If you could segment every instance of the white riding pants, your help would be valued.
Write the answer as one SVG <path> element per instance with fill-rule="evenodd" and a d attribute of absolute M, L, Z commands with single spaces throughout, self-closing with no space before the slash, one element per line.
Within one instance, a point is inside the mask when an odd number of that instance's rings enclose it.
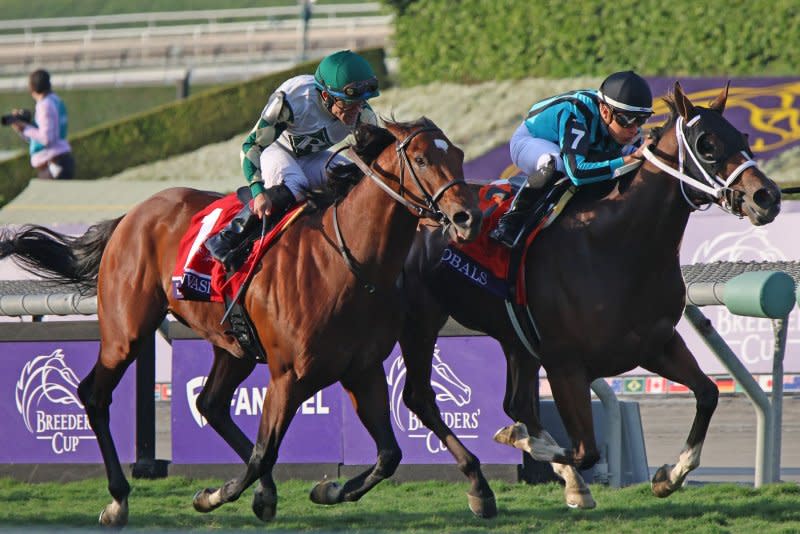
<path fill-rule="evenodd" d="M 308 191 L 320 188 L 327 182 L 326 163 L 331 155 L 331 151 L 322 151 L 297 158 L 289 151 L 283 148 L 277 143 L 273 143 L 262 151 L 260 158 L 261 174 L 266 188 L 283 183 L 293 194 L 297 201 L 304 200 Z M 331 165 L 349 163 L 348 159 L 341 155 L 336 155 Z"/>

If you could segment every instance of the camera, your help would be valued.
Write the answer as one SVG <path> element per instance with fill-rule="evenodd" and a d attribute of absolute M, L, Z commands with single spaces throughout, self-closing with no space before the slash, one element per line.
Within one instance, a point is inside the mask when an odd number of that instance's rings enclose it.
<path fill-rule="evenodd" d="M 15 122 L 19 121 L 27 123 L 32 123 L 32 112 L 29 110 L 21 110 L 21 111 L 14 113 L 7 114 L 0 117 L 0 122 L 4 126 L 10 125 Z"/>

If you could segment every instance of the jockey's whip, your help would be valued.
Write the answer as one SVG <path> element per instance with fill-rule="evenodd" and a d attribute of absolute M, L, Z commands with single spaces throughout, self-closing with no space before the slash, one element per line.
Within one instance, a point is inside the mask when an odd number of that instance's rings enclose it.
<path fill-rule="evenodd" d="M 244 281 L 240 286 L 230 304 L 226 310 L 220 322 L 221 325 L 226 321 L 232 310 L 244 291 L 255 267 L 258 262 L 253 262 L 246 276 Z M 260 249 L 263 245 L 264 238 L 266 234 L 267 221 L 268 215 L 266 214 L 262 214 L 262 226 L 260 238 L 258 244 L 258 248 L 257 255 L 260 254 Z"/>
<path fill-rule="evenodd" d="M 790 194 L 795 194 L 800 193 L 800 186 L 795 187 L 781 188 L 781 193 L 785 195 Z"/>

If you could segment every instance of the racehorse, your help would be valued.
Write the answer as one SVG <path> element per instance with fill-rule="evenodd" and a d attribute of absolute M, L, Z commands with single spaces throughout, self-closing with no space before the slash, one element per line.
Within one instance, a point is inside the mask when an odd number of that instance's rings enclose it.
<path fill-rule="evenodd" d="M 0 257 L 12 256 L 26 269 L 59 282 L 76 284 L 97 294 L 101 341 L 98 362 L 77 388 L 103 456 L 113 501 L 104 508 L 99 520 L 108 527 L 127 524 L 129 485 L 121 468 L 109 427 L 109 408 L 112 392 L 126 369 L 140 353 L 144 342 L 170 312 L 214 345 L 214 362 L 207 381 L 196 402 L 200 412 L 246 464 L 245 471 L 219 488 L 199 490 L 193 502 L 197 511 L 207 512 L 236 499 L 255 481 L 260 481 L 253 499 L 253 512 L 265 522 L 276 516 L 277 492 L 272 473 L 283 436 L 302 402 L 338 380 L 350 395 L 360 419 L 377 445 L 377 461 L 373 466 L 341 485 L 330 481 L 319 483 L 310 494 L 314 502 L 328 504 L 357 500 L 379 482 L 393 474 L 402 457 L 391 426 L 386 379 L 382 364 L 399 336 L 401 313 L 396 284 L 421 216 L 442 219 L 454 240 L 474 240 L 480 227 L 481 213 L 474 193 L 463 180 L 463 154 L 432 121 L 424 118 L 406 123 L 387 121 L 385 127 L 359 126 L 353 158 L 367 178 L 362 178 L 346 196 L 322 211 L 298 219 L 264 255 L 242 301 L 268 357 L 270 378 L 255 446 L 232 421 L 229 410 L 234 389 L 254 370 L 256 361 L 220 323 L 225 311 L 223 304 L 177 300 L 170 287 L 178 246 L 193 216 L 221 195 L 182 187 L 165 190 L 140 203 L 118 219 L 97 224 L 78 237 L 65 236 L 39 226 L 27 226 L 0 239 Z M 479 505 L 478 515 L 494 515 L 494 497 L 484 479 L 474 479 L 472 495 Z"/>
<path fill-rule="evenodd" d="M 693 105 L 676 82 L 673 95 L 666 100 L 672 114 L 663 126 L 654 130 L 645 161 L 637 171 L 623 176 L 608 194 L 598 200 L 591 191 L 579 190 L 559 217 L 533 241 L 523 264 L 528 310 L 539 339 L 529 342 L 529 351 L 513 327 L 503 300 L 480 288 L 438 261 L 449 238 L 422 226 L 409 255 L 404 275 L 409 308 L 400 342 L 407 369 L 403 399 L 426 426 L 432 429 L 459 463 L 473 456 L 443 423 L 430 386 L 431 361 L 438 332 L 449 315 L 466 327 L 498 339 L 507 359 L 507 381 L 503 407 L 515 424 L 500 430 L 494 439 L 529 452 L 535 459 L 552 462 L 555 472 L 566 480 L 566 502 L 572 507 L 593 508 L 595 504 L 576 468 L 589 468 L 600 459 L 593 428 L 589 385 L 596 378 L 614 376 L 639 366 L 690 388 L 697 399 L 696 414 L 684 448 L 676 464 L 660 467 L 652 480 L 652 491 L 663 498 L 681 486 L 688 473 L 699 465 L 701 448 L 718 399 L 718 387 L 703 373 L 675 327 L 685 306 L 685 288 L 679 264 L 679 247 L 691 212 L 711 202 L 757 226 L 771 222 L 780 211 L 780 189 L 754 165 L 746 138 L 722 116 L 727 96 L 727 85 L 708 108 Z M 542 427 L 537 416 L 538 391 L 535 387 L 540 366 L 546 370 L 555 402 L 574 448 L 563 450 Z"/>

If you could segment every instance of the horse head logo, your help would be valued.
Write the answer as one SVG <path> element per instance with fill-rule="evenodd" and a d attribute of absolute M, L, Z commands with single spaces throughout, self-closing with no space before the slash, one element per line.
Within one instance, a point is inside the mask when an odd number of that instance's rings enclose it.
<path fill-rule="evenodd" d="M 197 376 L 186 382 L 186 390 L 187 400 L 190 412 L 194 420 L 199 427 L 203 427 L 208 423 L 200 413 L 196 405 L 197 398 L 207 380 L 207 376 Z"/>
<path fill-rule="evenodd" d="M 758 227 L 752 227 L 740 232 L 724 232 L 714 238 L 704 242 L 698 247 L 689 263 L 701 263 L 721 261 L 779 261 L 787 259 L 782 251 L 769 242 L 767 229 Z"/>
<path fill-rule="evenodd" d="M 431 385 L 435 391 L 437 402 L 453 402 L 457 407 L 461 407 L 471 402 L 471 387 L 464 383 L 456 374 L 449 365 L 442 361 L 439 349 L 437 345 L 434 350 L 432 369 Z M 405 381 L 406 370 L 402 355 L 395 358 L 387 375 L 387 382 L 390 387 L 391 412 L 395 423 L 401 430 L 406 430 L 401 416 L 402 394 Z"/>
<path fill-rule="evenodd" d="M 31 422 L 32 410 L 44 400 L 57 404 L 66 406 L 74 404 L 83 410 L 83 406 L 76 394 L 79 380 L 75 373 L 66 363 L 61 349 L 56 349 L 51 354 L 38 356 L 26 363 L 21 372 L 16 385 L 16 407 L 30 433 L 34 432 Z"/>

